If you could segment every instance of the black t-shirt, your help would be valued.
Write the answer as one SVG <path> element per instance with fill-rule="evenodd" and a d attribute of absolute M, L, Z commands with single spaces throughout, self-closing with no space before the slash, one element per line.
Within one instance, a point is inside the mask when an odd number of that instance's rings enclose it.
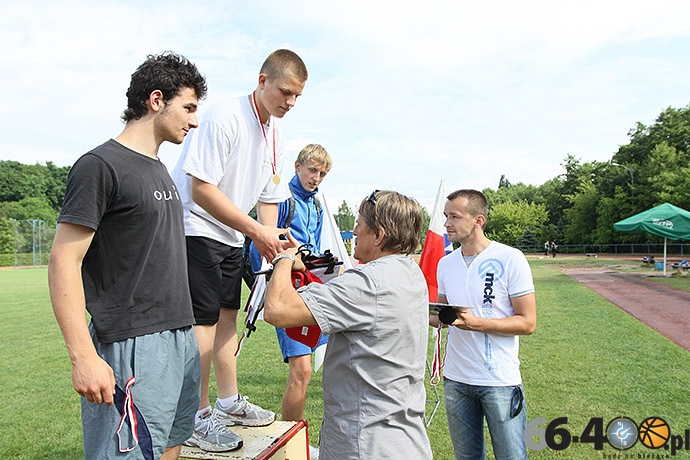
<path fill-rule="evenodd" d="M 160 161 L 130 150 L 112 139 L 78 159 L 69 173 L 65 198 L 59 222 L 82 225 L 94 229 L 96 233 L 83 261 L 82 272 L 87 309 L 91 316 L 99 341 L 107 343 L 152 333 L 194 325 L 194 320 L 188 284 L 182 205 L 175 184 L 164 165 Z"/>

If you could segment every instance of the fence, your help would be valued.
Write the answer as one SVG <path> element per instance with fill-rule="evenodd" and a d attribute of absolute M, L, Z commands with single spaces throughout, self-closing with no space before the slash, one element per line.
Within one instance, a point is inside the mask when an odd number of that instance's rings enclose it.
<path fill-rule="evenodd" d="M 56 229 L 56 227 L 46 225 L 44 221 L 39 219 L 19 220 L 11 219 L 12 226 L 11 231 L 12 235 L 11 252 L 0 253 L 0 266 L 42 266 L 47 264 Z M 664 248 L 663 242 L 652 244 L 610 244 L 558 245 L 558 253 L 563 254 L 622 254 L 659 255 L 663 254 Z M 667 243 L 667 254 L 673 256 L 685 256 L 690 250 L 689 243 Z M 526 253 L 536 254 L 545 252 L 542 245 L 518 247 Z"/>
<path fill-rule="evenodd" d="M 557 253 L 562 254 L 588 254 L 592 253 L 601 254 L 627 254 L 652 255 L 662 255 L 664 252 L 664 243 L 642 244 L 604 244 L 596 245 L 592 244 L 586 245 L 558 245 Z M 688 253 L 689 247 L 688 243 L 667 243 L 666 250 L 668 255 L 683 256 Z M 544 246 L 522 246 L 518 248 L 527 253 L 544 253 Z"/>
<path fill-rule="evenodd" d="M 50 250 L 55 236 L 56 227 L 50 226 L 46 226 L 45 221 L 38 219 L 22 220 L 10 219 L 11 225 L 12 252 L 5 252 L 0 254 L 0 266 L 42 266 L 48 263 Z"/>

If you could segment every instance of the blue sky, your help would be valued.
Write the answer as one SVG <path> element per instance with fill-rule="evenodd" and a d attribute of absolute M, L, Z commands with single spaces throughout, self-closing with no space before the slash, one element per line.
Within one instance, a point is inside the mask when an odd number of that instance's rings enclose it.
<path fill-rule="evenodd" d="M 194 61 L 208 79 L 209 95 L 200 110 L 222 97 L 247 95 L 255 88 L 259 67 L 268 54 L 279 47 L 293 49 L 305 60 L 311 76 L 295 108 L 280 123 L 286 135 L 289 164 L 303 146 L 313 142 L 323 144 L 334 157 L 334 168 L 321 186 L 334 213 L 344 199 L 353 208 L 374 189 L 394 189 L 417 198 L 431 212 L 440 179 L 445 181 L 446 193 L 458 188 L 496 188 L 502 173 L 512 182 L 538 185 L 564 172 L 560 164 L 569 153 L 584 161 L 608 161 L 638 121 L 650 125 L 666 107 L 685 107 L 690 101 L 690 1 L 536 1 L 359 1 L 176 1 L 118 2 L 71 0 L 52 2 L 28 0 L 0 5 L 0 42 L 5 108 L 0 114 L 0 159 L 30 163 L 51 161 L 60 166 L 70 165 L 84 152 L 121 132 L 120 116 L 130 75 L 148 54 L 172 49 Z M 168 144 L 161 151 L 161 158 L 171 170 L 182 148 Z"/>

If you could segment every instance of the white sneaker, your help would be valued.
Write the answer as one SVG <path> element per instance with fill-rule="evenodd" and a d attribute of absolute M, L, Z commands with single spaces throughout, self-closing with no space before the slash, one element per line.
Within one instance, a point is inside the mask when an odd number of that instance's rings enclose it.
<path fill-rule="evenodd" d="M 214 452 L 224 452 L 234 450 L 241 448 L 243 444 L 243 440 L 220 422 L 217 419 L 213 413 L 204 417 L 196 424 L 192 436 L 183 444 L 187 446 L 197 447 L 205 451 Z"/>
<path fill-rule="evenodd" d="M 226 410 L 219 407 L 218 402 L 214 405 L 213 413 L 218 419 L 222 423 L 229 426 L 235 425 L 250 426 L 265 426 L 271 424 L 276 418 L 276 413 L 263 409 L 256 405 L 249 403 L 246 397 L 239 395 L 238 400 L 233 406 Z"/>
<path fill-rule="evenodd" d="M 309 447 L 310 455 L 310 459 L 313 460 L 318 460 L 319 456 L 319 449 L 310 445 Z"/>

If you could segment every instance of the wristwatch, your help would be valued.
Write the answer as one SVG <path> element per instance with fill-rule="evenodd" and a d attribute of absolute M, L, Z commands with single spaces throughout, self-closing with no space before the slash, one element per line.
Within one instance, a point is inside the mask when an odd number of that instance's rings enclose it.
<path fill-rule="evenodd" d="M 273 259 L 272 264 L 274 267 L 278 261 L 282 259 L 287 259 L 291 260 L 292 264 L 292 268 L 294 268 L 295 264 L 295 259 L 292 255 L 283 253 L 281 253 Z"/>

